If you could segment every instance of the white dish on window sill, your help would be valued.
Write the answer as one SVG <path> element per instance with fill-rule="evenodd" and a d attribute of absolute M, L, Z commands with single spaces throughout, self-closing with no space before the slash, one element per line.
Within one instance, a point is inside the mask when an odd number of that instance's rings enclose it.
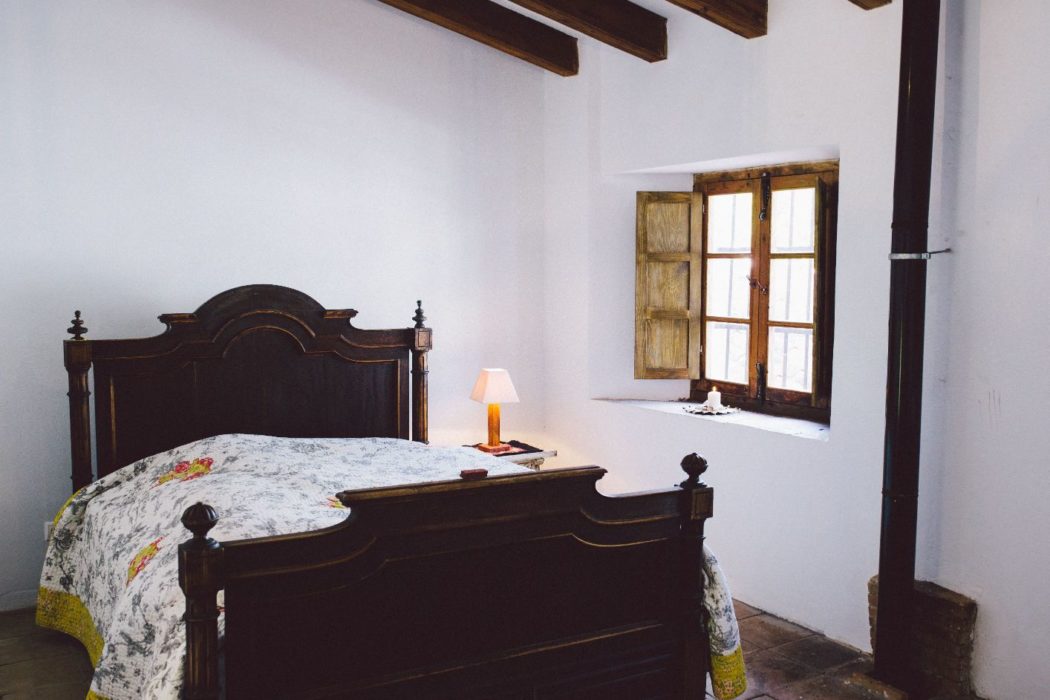
<path fill-rule="evenodd" d="M 723 405 L 713 406 L 706 403 L 698 405 L 682 407 L 686 413 L 696 415 L 725 415 L 740 412 L 739 408 Z"/>

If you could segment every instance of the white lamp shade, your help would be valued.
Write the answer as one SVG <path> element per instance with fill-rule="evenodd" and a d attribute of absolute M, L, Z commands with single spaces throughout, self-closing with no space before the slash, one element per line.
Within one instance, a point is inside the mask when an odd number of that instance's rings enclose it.
<path fill-rule="evenodd" d="M 470 396 L 472 400 L 487 404 L 516 403 L 520 401 L 507 370 L 496 368 L 487 368 L 481 370 Z"/>

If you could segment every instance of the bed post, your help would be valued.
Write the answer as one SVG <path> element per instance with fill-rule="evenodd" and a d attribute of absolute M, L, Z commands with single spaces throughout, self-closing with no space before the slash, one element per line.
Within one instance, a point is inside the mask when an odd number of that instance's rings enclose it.
<path fill-rule="evenodd" d="M 179 545 L 179 583 L 186 598 L 185 624 L 186 628 L 186 648 L 183 699 L 188 700 L 217 700 L 219 696 L 219 659 L 216 594 L 220 587 L 223 551 L 221 545 L 206 534 L 218 521 L 218 516 L 211 506 L 199 502 L 184 511 L 181 523 L 194 534 L 193 538 Z"/>
<path fill-rule="evenodd" d="M 700 480 L 700 475 L 707 470 L 707 461 L 694 452 L 682 459 L 681 467 L 689 477 L 678 485 L 682 490 L 680 497 L 681 530 L 682 600 L 681 619 L 682 631 L 679 664 L 681 672 L 681 697 L 705 697 L 706 677 L 710 664 L 708 641 L 703 609 L 704 583 L 702 569 L 704 520 L 712 514 L 712 490 Z"/>
<path fill-rule="evenodd" d="M 414 317 L 415 342 L 411 352 L 413 361 L 412 372 L 412 393 L 413 397 L 412 410 L 413 421 L 412 434 L 412 440 L 428 444 L 428 374 L 426 353 L 432 348 L 432 330 L 424 326 L 425 317 L 423 312 L 421 300 L 417 300 L 417 307 Z"/>
<path fill-rule="evenodd" d="M 88 330 L 81 319 L 81 311 L 76 310 L 68 332 L 74 339 L 64 341 L 64 361 L 68 376 L 68 394 L 70 414 L 70 431 L 73 493 L 92 482 L 90 418 L 88 375 L 92 363 L 91 344 L 82 337 Z"/>

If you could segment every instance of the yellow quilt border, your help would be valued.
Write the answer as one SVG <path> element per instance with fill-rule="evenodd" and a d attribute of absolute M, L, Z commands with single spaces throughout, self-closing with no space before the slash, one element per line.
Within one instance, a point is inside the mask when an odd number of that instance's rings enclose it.
<path fill-rule="evenodd" d="M 98 666 L 105 643 L 98 631 L 90 613 L 79 598 L 72 594 L 41 587 L 38 590 L 37 605 L 35 619 L 37 625 L 67 634 L 80 641 L 87 651 L 93 666 Z M 89 690 L 85 700 L 109 700 Z"/>
<path fill-rule="evenodd" d="M 78 640 L 86 649 L 93 667 L 98 666 L 105 643 L 86 607 L 76 595 L 39 586 L 35 619 L 36 625 L 67 634 Z M 53 528 L 57 530 L 60 519 L 74 499 L 83 491 L 84 487 L 75 492 L 65 501 L 56 514 L 52 522 Z M 89 689 L 85 700 L 111 700 Z"/>
<path fill-rule="evenodd" d="M 742 648 L 739 644 L 732 653 L 725 655 L 711 654 L 711 673 L 713 694 L 720 700 L 728 700 L 742 695 L 747 689 L 746 671 L 743 656 Z"/>

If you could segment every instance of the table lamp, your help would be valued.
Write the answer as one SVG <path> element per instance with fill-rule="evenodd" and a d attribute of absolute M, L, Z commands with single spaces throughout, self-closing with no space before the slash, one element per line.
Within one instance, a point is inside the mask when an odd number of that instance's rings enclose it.
<path fill-rule="evenodd" d="M 488 410 L 488 442 L 477 446 L 480 450 L 491 453 L 496 453 L 508 450 L 511 447 L 500 442 L 500 403 L 516 403 L 520 401 L 507 370 L 496 368 L 486 368 L 481 370 L 470 397 L 472 400 L 487 404 Z"/>

